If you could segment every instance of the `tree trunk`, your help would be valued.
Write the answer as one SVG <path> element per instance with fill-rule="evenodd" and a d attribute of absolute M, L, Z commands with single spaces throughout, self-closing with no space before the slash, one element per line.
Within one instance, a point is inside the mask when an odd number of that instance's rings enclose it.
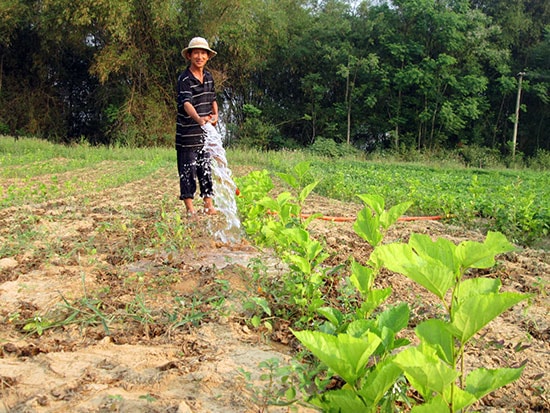
<path fill-rule="evenodd" d="M 348 67 L 346 79 L 346 84 L 345 99 L 347 106 L 347 139 L 346 139 L 348 146 L 350 143 L 350 133 L 351 127 L 350 129 L 351 117 L 351 102 L 350 81 L 350 68 L 349 59 L 348 61 Z"/>

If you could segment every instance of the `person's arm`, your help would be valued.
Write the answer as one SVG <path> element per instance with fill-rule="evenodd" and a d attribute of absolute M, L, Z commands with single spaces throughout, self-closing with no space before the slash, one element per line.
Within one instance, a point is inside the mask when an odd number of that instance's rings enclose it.
<path fill-rule="evenodd" d="M 201 126 L 204 126 L 209 119 L 208 117 L 200 117 L 193 105 L 188 101 L 187 100 L 184 104 L 184 109 L 187 114 Z"/>
<path fill-rule="evenodd" d="M 218 106 L 217 101 L 214 101 L 212 104 L 212 114 L 210 118 L 210 121 L 215 127 L 218 121 Z"/>

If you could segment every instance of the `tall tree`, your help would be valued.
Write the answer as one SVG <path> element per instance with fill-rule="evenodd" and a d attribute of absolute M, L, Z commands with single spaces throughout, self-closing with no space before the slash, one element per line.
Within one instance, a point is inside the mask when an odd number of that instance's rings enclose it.
<path fill-rule="evenodd" d="M 365 17 L 375 21 L 374 35 L 377 49 L 384 69 L 382 84 L 388 89 L 385 101 L 388 115 L 387 130 L 393 130 L 394 142 L 397 146 L 404 136 L 404 143 L 421 148 L 453 143 L 459 138 L 473 139 L 467 132 L 467 126 L 481 117 L 488 108 L 484 95 L 488 82 L 484 69 L 486 64 L 492 65 L 495 70 L 500 70 L 506 53 L 493 47 L 490 40 L 496 30 L 482 13 L 470 9 L 465 1 L 442 1 L 422 0 L 418 1 L 398 0 L 389 5 L 383 4 L 362 9 Z"/>
<path fill-rule="evenodd" d="M 508 71 L 501 77 L 496 79 L 489 89 L 488 97 L 491 102 L 491 106 L 499 109 L 488 115 L 492 116 L 492 140 L 483 143 L 508 147 L 507 142 L 511 141 L 516 99 L 516 93 L 519 79 L 517 73 L 526 72 L 523 85 L 521 120 L 519 130 L 519 149 L 526 153 L 533 153 L 539 148 L 550 149 L 550 140 L 545 132 L 550 129 L 548 93 L 550 85 L 547 73 L 550 66 L 547 59 L 542 58 L 538 51 L 545 50 L 547 42 L 548 24 L 550 20 L 550 2 L 542 0 L 476 0 L 473 5 L 490 17 L 501 29 L 501 35 L 493 39 L 495 44 L 510 50 L 510 63 Z"/>

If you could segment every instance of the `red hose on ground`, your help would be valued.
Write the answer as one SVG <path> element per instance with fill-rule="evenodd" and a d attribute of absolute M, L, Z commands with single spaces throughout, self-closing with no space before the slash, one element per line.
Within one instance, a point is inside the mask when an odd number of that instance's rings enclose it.
<path fill-rule="evenodd" d="M 398 222 L 420 221 L 450 219 L 453 215 L 446 215 L 444 216 L 440 215 L 435 216 L 403 216 L 398 218 Z M 348 217 L 326 216 L 322 215 L 322 216 L 316 218 L 318 219 L 325 220 L 335 222 L 349 222 L 357 219 L 353 217 Z M 309 218 L 312 214 L 301 214 L 300 217 L 305 219 Z M 237 187 L 236 191 L 236 195 L 239 196 L 241 191 Z M 269 212 L 268 213 L 274 214 L 276 213 Z"/>

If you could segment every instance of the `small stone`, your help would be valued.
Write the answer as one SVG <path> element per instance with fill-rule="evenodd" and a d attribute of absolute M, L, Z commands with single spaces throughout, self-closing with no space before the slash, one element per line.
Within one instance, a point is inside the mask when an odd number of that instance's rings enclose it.
<path fill-rule="evenodd" d="M 3 347 L 3 351 L 6 353 L 16 353 L 18 352 L 18 348 L 15 344 L 11 343 L 6 343 Z"/>
<path fill-rule="evenodd" d="M 36 400 L 39 405 L 44 407 L 49 405 L 49 401 L 47 396 L 45 395 L 40 395 L 38 396 L 37 396 Z"/>
<path fill-rule="evenodd" d="M 1 259 L 0 260 L 0 270 L 5 269 L 11 269 L 17 267 L 19 263 L 16 260 L 12 258 L 3 258 Z"/>
<path fill-rule="evenodd" d="M 189 406 L 185 401 L 181 401 L 178 407 L 177 413 L 192 413 L 192 412 Z"/>

